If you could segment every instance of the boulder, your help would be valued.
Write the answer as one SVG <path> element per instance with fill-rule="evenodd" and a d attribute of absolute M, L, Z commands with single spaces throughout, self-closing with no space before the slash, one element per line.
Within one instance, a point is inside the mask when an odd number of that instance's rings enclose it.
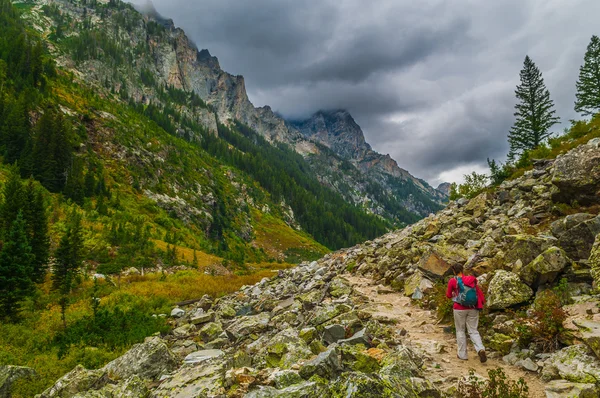
<path fill-rule="evenodd" d="M 86 391 L 74 395 L 73 398 L 117 398 L 115 397 L 124 398 L 145 398 L 149 396 L 149 390 L 143 380 L 136 376 L 132 377 L 116 384 L 108 384 L 99 390 Z"/>
<path fill-rule="evenodd" d="M 546 381 L 554 379 L 562 379 L 576 383 L 595 383 L 600 377 L 600 360 L 593 356 L 587 346 L 581 344 L 566 347 L 552 354 L 546 361 L 542 374 L 542 378 Z"/>
<path fill-rule="evenodd" d="M 204 362 L 214 358 L 222 357 L 225 353 L 223 351 L 216 349 L 210 349 L 208 350 L 202 350 L 191 353 L 184 358 L 184 363 L 189 364 L 195 364 Z"/>
<path fill-rule="evenodd" d="M 323 331 L 323 337 L 322 339 L 324 343 L 328 345 L 339 341 L 345 338 L 345 330 L 344 326 L 337 324 L 333 324 L 335 325 L 326 326 Z"/>
<path fill-rule="evenodd" d="M 324 386 L 314 381 L 305 381 L 290 386 L 283 389 L 278 389 L 271 387 L 263 387 L 261 386 L 257 389 L 251 391 L 246 394 L 244 398 L 311 398 L 328 396 Z"/>
<path fill-rule="evenodd" d="M 274 372 L 269 376 L 269 381 L 278 389 L 283 389 L 292 385 L 297 384 L 303 382 L 303 380 L 300 376 L 297 371 L 289 370 L 278 370 Z"/>
<path fill-rule="evenodd" d="M 189 365 L 181 367 L 169 377 L 162 381 L 162 383 L 152 391 L 152 397 L 186 398 L 191 397 L 213 397 L 225 395 L 224 382 L 225 375 L 224 362 L 222 358 L 218 357 L 216 358 L 207 360 L 198 365 L 192 366 Z"/>
<path fill-rule="evenodd" d="M 579 327 L 579 331 L 581 338 L 584 342 L 593 352 L 597 358 L 600 358 L 600 322 L 584 319 L 577 319 L 572 322 Z"/>
<path fill-rule="evenodd" d="M 511 337 L 500 333 L 496 333 L 492 335 L 488 344 L 490 348 L 501 353 L 502 355 L 506 355 L 509 353 L 514 342 L 514 339 Z"/>
<path fill-rule="evenodd" d="M 178 307 L 175 307 L 171 312 L 171 317 L 179 318 L 184 316 L 186 311 Z"/>
<path fill-rule="evenodd" d="M 322 307 L 316 308 L 314 312 L 314 316 L 311 320 L 311 325 L 318 326 L 324 323 L 337 317 L 342 314 L 349 312 L 352 308 L 346 304 L 340 304 L 329 304 Z"/>
<path fill-rule="evenodd" d="M 452 274 L 451 265 L 442 258 L 435 252 L 432 251 L 422 257 L 418 264 L 418 269 L 425 274 L 433 278 L 440 279 L 446 276 Z"/>
<path fill-rule="evenodd" d="M 18 366 L 0 366 L 0 398 L 10 397 L 10 391 L 13 384 L 15 382 L 22 379 L 31 379 L 39 377 L 37 373 L 34 369 L 28 367 Z"/>
<path fill-rule="evenodd" d="M 206 342 L 211 341 L 218 337 L 223 331 L 221 324 L 216 322 L 209 322 L 202 327 L 199 332 L 199 336 Z"/>
<path fill-rule="evenodd" d="M 381 367 L 379 360 L 375 356 L 371 355 L 368 350 L 366 350 L 364 346 L 360 345 L 353 346 L 348 345 L 340 347 L 342 365 L 345 371 L 355 371 L 365 373 L 375 373 L 379 371 Z"/>
<path fill-rule="evenodd" d="M 554 246 L 549 248 L 520 270 L 519 275 L 524 282 L 530 286 L 536 288 L 541 285 L 553 282 L 556 278 L 570 263 L 565 251 L 557 247 Z"/>
<path fill-rule="evenodd" d="M 574 260 L 587 259 L 590 255 L 596 237 L 600 232 L 600 217 L 586 218 L 590 215 L 582 213 L 563 218 L 552 223 L 551 226 L 552 233 L 558 240 L 558 246 L 565 250 L 568 256 Z"/>
<path fill-rule="evenodd" d="M 230 338 L 237 339 L 255 333 L 265 330 L 268 326 L 270 318 L 270 314 L 265 312 L 257 315 L 246 316 L 242 316 L 238 319 L 226 329 L 226 331 Z"/>
<path fill-rule="evenodd" d="M 144 343 L 136 344 L 122 356 L 108 363 L 102 370 L 107 373 L 113 378 L 126 379 L 135 375 L 143 379 L 155 380 L 177 368 L 178 362 L 176 355 L 171 352 L 163 340 L 158 337 L 153 337 L 147 339 Z"/>
<path fill-rule="evenodd" d="M 529 358 L 523 358 L 525 359 L 518 360 L 515 364 L 515 366 L 519 367 L 532 372 L 536 372 L 539 368 L 539 366 Z"/>
<path fill-rule="evenodd" d="M 341 297 L 352 293 L 352 288 L 349 284 L 348 281 L 340 277 L 336 277 L 332 279 L 329 289 L 329 294 L 333 297 Z"/>
<path fill-rule="evenodd" d="M 522 264 L 528 264 L 532 261 L 547 248 L 551 246 L 548 241 L 535 236 L 523 234 L 519 234 L 515 235 L 509 235 L 504 238 L 507 244 L 507 248 L 505 258 L 505 263 L 512 264 L 519 260 L 520 260 Z"/>
<path fill-rule="evenodd" d="M 469 201 L 469 203 L 465 206 L 464 211 L 469 214 L 473 215 L 476 219 L 484 215 L 488 207 L 488 203 L 491 199 L 491 195 L 485 191 Z"/>
<path fill-rule="evenodd" d="M 410 276 L 405 280 L 404 287 L 404 294 L 409 297 L 413 295 L 417 289 L 423 293 L 433 288 L 433 283 L 428 279 L 424 275 L 421 271 L 417 270 Z"/>
<path fill-rule="evenodd" d="M 589 205 L 597 203 L 600 199 L 599 191 L 600 189 L 600 151 L 597 145 L 593 144 L 586 144 L 578 147 L 557 158 L 554 164 L 554 171 L 552 177 L 552 184 L 558 188 L 558 191 L 553 194 L 552 199 L 556 202 L 569 203 L 576 201 L 582 205 Z"/>
<path fill-rule="evenodd" d="M 564 380 L 554 380 L 545 384 L 545 390 L 546 398 L 597 398 L 600 394 L 600 390 L 592 383 L 574 383 Z"/>
<path fill-rule="evenodd" d="M 600 234 L 595 237 L 595 240 L 588 259 L 588 263 L 591 269 L 591 275 L 593 279 L 595 287 L 600 287 Z"/>
<path fill-rule="evenodd" d="M 309 379 L 312 375 L 317 375 L 326 379 L 333 379 L 340 373 L 342 369 L 339 357 L 337 345 L 332 345 L 325 351 L 321 353 L 315 358 L 305 363 L 300 370 L 300 376 L 305 379 Z"/>
<path fill-rule="evenodd" d="M 104 370 L 86 370 L 83 366 L 79 365 L 62 377 L 52 386 L 39 395 L 38 398 L 48 398 L 59 397 L 63 398 L 72 397 L 81 392 L 83 392 L 93 388 L 96 389 L 100 389 L 108 383 L 109 379 Z"/>
<path fill-rule="evenodd" d="M 366 329 L 361 329 L 349 338 L 340 340 L 338 342 L 339 345 L 354 345 L 361 344 L 369 348 L 371 344 L 371 338 L 367 333 Z"/>
<path fill-rule="evenodd" d="M 299 337 L 296 330 L 290 328 L 280 332 L 270 339 L 264 345 L 253 358 L 253 365 L 256 367 L 263 367 L 287 369 L 301 360 L 310 357 L 312 353 L 305 341 Z"/>
<path fill-rule="evenodd" d="M 215 313 L 213 311 L 205 312 L 203 311 L 205 310 L 200 309 L 193 314 L 190 319 L 190 323 L 195 324 L 193 325 L 198 325 L 213 321 L 215 317 Z"/>
<path fill-rule="evenodd" d="M 514 273 L 502 270 L 498 270 L 490 282 L 487 293 L 487 307 L 493 310 L 509 308 L 509 307 L 526 302 L 533 296 L 533 292 L 531 288 L 525 284 L 521 282 L 520 278 Z"/>

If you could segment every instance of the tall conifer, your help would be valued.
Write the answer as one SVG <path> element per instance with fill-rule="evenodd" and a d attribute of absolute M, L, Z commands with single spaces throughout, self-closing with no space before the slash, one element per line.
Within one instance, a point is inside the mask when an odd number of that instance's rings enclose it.
<path fill-rule="evenodd" d="M 523 68 L 520 73 L 521 84 L 517 86 L 515 93 L 519 102 L 515 106 L 516 110 L 514 114 L 516 120 L 508 135 L 508 139 L 510 146 L 508 157 L 510 161 L 514 160 L 516 155 L 535 148 L 544 142 L 551 134 L 548 129 L 559 122 L 559 118 L 555 116 L 554 103 L 550 98 L 550 94 L 544 83 L 541 73 L 533 61 L 526 55 Z"/>
<path fill-rule="evenodd" d="M 0 317 L 5 317 L 14 320 L 18 315 L 21 301 L 33 293 L 35 286 L 31 277 L 33 269 L 33 255 L 27 239 L 25 227 L 25 222 L 21 211 L 19 211 L 11 226 L 0 252 Z"/>
<path fill-rule="evenodd" d="M 600 112 L 600 38 L 594 35 L 591 39 L 584 57 L 584 63 L 580 68 L 579 78 L 576 84 L 577 88 L 575 106 L 575 111 L 585 115 L 593 115 Z"/>

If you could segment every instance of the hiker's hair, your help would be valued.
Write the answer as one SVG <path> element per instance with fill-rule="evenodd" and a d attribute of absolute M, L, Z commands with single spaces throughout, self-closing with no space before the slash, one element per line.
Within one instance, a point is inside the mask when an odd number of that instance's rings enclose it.
<path fill-rule="evenodd" d="M 463 265 L 459 263 L 455 263 L 451 265 L 454 273 L 456 274 L 463 273 L 464 269 Z"/>

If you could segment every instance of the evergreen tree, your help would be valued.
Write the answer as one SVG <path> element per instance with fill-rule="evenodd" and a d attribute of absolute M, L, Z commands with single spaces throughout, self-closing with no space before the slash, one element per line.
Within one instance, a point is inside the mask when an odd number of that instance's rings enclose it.
<path fill-rule="evenodd" d="M 508 157 L 510 161 L 514 160 L 517 154 L 536 148 L 546 139 L 552 134 L 548 130 L 554 125 L 559 122 L 559 118 L 555 116 L 554 104 L 544 83 L 541 72 L 530 58 L 526 56 L 523 68 L 520 73 L 521 84 L 517 86 L 515 93 L 519 101 L 515 106 L 516 111 L 514 115 L 516 119 L 515 123 L 511 129 L 508 138 L 510 146 Z"/>
<path fill-rule="evenodd" d="M 61 295 L 60 301 L 63 323 L 66 328 L 66 319 L 65 314 L 68 303 L 68 296 L 75 285 L 77 273 L 79 270 L 82 262 L 83 240 L 81 221 L 80 215 L 74 210 L 69 217 L 67 228 L 56 251 L 55 255 L 56 261 L 52 277 L 53 285 L 53 289 L 58 291 Z"/>
<path fill-rule="evenodd" d="M 8 236 L 11 227 L 19 212 L 23 209 L 25 200 L 25 195 L 20 176 L 17 171 L 16 166 L 12 166 L 7 181 L 4 186 L 3 193 L 3 201 L 0 205 L 0 226 L 4 239 Z"/>
<path fill-rule="evenodd" d="M 579 78 L 576 83 L 577 93 L 576 91 L 575 111 L 585 115 L 594 115 L 600 111 L 600 38 L 594 34 L 591 39 L 584 57 L 584 63 L 580 68 Z"/>
<path fill-rule="evenodd" d="M 33 280 L 38 283 L 44 282 L 47 269 L 49 255 L 50 243 L 48 228 L 48 218 L 42 190 L 35 185 L 34 180 L 30 178 L 27 183 L 24 190 L 25 201 L 24 216 L 26 221 L 28 237 L 32 252 L 34 256 L 33 265 Z"/>
<path fill-rule="evenodd" d="M 14 320 L 17 316 L 20 308 L 20 302 L 34 292 L 35 286 L 31 278 L 33 267 L 33 256 L 28 241 L 22 212 L 19 211 L 11 227 L 0 253 L 0 317 L 6 317 Z"/>

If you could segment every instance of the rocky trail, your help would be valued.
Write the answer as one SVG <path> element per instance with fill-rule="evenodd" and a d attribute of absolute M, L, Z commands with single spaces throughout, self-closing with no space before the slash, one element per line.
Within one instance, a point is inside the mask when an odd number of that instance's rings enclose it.
<path fill-rule="evenodd" d="M 545 397 L 543 382 L 534 374 L 520 369 L 490 355 L 486 363 L 481 363 L 471 346 L 469 346 L 469 361 L 460 360 L 456 356 L 456 346 L 455 335 L 443 332 L 444 325 L 440 324 L 432 312 L 418 307 L 407 297 L 375 283 L 372 279 L 350 275 L 344 275 L 356 291 L 368 298 L 369 302 L 367 311 L 372 312 L 373 318 L 384 323 L 395 322 L 399 332 L 405 336 L 404 343 L 416 352 L 423 356 L 428 378 L 436 384 L 445 386 L 456 385 L 458 380 L 469 374 L 469 370 L 473 369 L 477 375 L 487 376 L 488 370 L 500 367 L 510 379 L 515 380 L 521 378 L 525 380 L 532 398 Z"/>

